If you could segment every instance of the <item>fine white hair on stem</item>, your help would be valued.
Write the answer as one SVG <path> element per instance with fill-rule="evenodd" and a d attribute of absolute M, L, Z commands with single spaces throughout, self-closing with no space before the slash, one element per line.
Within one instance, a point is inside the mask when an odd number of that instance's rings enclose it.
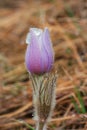
<path fill-rule="evenodd" d="M 33 91 L 33 101 L 35 109 L 35 114 L 33 115 L 35 115 L 34 119 L 35 119 L 37 123 L 36 124 L 36 130 L 46 130 L 47 122 L 51 120 L 50 119 L 52 115 L 53 110 L 55 106 L 55 91 L 56 85 L 57 73 L 53 74 L 54 73 L 50 74 L 52 73 L 46 73 L 48 74 L 40 75 L 30 74 L 31 76 Z"/>

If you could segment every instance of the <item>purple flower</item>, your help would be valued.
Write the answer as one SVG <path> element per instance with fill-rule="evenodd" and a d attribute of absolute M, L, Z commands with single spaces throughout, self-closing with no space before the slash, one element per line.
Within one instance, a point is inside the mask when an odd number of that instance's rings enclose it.
<path fill-rule="evenodd" d="M 28 34 L 26 39 L 26 43 L 28 44 L 25 57 L 25 63 L 27 68 L 29 72 L 36 74 L 40 74 L 45 73 L 50 71 L 53 65 L 54 61 L 54 55 L 52 45 L 50 38 L 49 32 L 47 28 L 44 29 L 44 31 L 40 29 L 35 28 L 31 28 L 29 33 Z"/>

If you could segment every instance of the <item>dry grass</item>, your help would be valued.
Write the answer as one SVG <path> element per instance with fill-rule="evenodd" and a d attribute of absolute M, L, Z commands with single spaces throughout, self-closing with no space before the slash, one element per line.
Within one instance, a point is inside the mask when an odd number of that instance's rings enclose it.
<path fill-rule="evenodd" d="M 59 75 L 56 91 L 56 105 L 52 120 L 49 124 L 49 130 L 86 130 L 87 128 L 87 36 L 86 38 L 87 32 L 87 2 L 80 0 L 75 1 L 51 0 L 39 1 L 32 0 L 32 2 L 29 0 L 24 1 L 26 2 L 20 1 L 14 3 L 14 8 L 13 10 L 11 1 L 7 1 L 8 4 L 0 2 L 2 3 L 0 10 L 0 82 L 0 130 L 25 130 L 29 129 L 25 123 L 26 122 L 34 127 L 35 123 L 32 119 L 33 110 L 32 99 L 32 92 L 30 80 L 28 78 L 28 74 L 25 67 L 24 62 L 24 58 L 26 47 L 25 41 L 26 35 L 30 27 L 39 27 L 44 28 L 46 25 L 50 30 L 54 48 L 55 52 L 55 68 L 58 69 Z M 17 121 L 21 119 L 25 122 Z"/>

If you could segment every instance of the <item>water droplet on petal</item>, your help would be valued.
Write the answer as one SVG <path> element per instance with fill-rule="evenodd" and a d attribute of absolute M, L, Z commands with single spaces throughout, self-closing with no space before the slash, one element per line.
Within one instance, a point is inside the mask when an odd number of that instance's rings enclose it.
<path fill-rule="evenodd" d="M 43 31 L 42 30 L 42 29 L 35 28 L 31 28 L 32 31 L 33 29 L 33 33 L 34 32 L 37 37 L 38 35 L 38 39 Z M 30 32 L 29 34 L 28 32 L 26 39 L 26 43 L 29 44 L 30 44 L 31 36 Z"/>
<path fill-rule="evenodd" d="M 37 36 L 41 35 L 42 31 L 42 29 L 35 28 L 31 28 Z"/>

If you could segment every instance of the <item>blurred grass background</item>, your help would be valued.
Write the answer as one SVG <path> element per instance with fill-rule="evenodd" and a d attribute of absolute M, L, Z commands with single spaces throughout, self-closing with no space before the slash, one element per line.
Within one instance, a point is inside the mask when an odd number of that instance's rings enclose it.
<path fill-rule="evenodd" d="M 31 129 L 35 126 L 34 122 L 32 118 L 33 116 L 32 93 L 32 89 L 28 74 L 25 67 L 24 62 L 25 53 L 27 45 L 25 43 L 26 35 L 28 32 L 30 27 L 34 27 L 41 28 L 48 27 L 50 31 L 53 45 L 55 53 L 55 63 L 54 65 L 55 69 L 58 69 L 59 76 L 58 79 L 56 91 L 56 105 L 52 120 L 48 128 L 50 130 L 86 130 L 87 128 L 87 79 L 86 81 L 87 75 L 87 1 L 85 0 L 43 0 L 13 0 L 0 0 L 0 130 L 26 130 Z M 27 125 L 29 123 L 30 127 Z"/>

